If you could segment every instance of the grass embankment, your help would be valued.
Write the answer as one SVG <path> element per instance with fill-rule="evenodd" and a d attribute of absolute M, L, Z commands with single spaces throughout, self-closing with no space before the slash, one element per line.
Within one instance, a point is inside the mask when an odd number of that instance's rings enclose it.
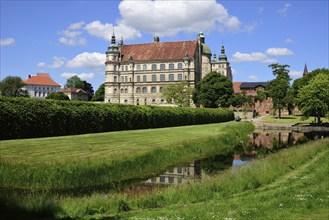
<path fill-rule="evenodd" d="M 98 195 L 73 201 L 68 199 L 61 200 L 63 213 L 58 216 L 62 217 L 69 216 L 74 217 L 77 207 L 85 211 L 83 215 L 88 215 L 88 208 L 95 207 L 98 201 L 98 207 L 103 207 L 102 214 L 96 214 L 92 217 L 116 216 L 123 219 L 318 219 L 328 219 L 329 215 L 329 139 L 323 139 L 280 151 L 263 159 L 254 161 L 243 167 L 231 169 L 224 173 L 201 182 L 165 190 L 160 190 L 147 195 L 119 195 L 105 199 Z"/>
<path fill-rule="evenodd" d="M 310 124 L 314 119 L 314 117 L 311 117 L 305 120 L 302 120 L 302 116 L 298 116 L 290 115 L 288 116 L 281 116 L 281 118 L 280 118 L 276 116 L 267 116 L 261 119 L 261 122 L 266 123 L 272 124 L 291 125 L 299 123 L 300 124 Z M 321 118 L 322 122 L 324 123 L 328 123 L 329 121 L 329 120 L 325 118 Z"/>
<path fill-rule="evenodd" d="M 196 158 L 202 158 L 210 154 L 231 151 L 237 142 L 243 139 L 254 129 L 253 125 L 246 123 L 230 122 L 226 123 L 156 129 L 138 130 L 74 136 L 32 139 L 0 141 L 1 156 L 0 167 L 0 187 L 5 189 L 44 190 L 54 190 L 69 189 L 76 190 L 80 187 L 98 187 L 103 184 L 118 184 L 129 179 L 138 178 L 142 179 L 163 172 L 170 166 L 177 165 L 177 161 L 188 163 Z"/>

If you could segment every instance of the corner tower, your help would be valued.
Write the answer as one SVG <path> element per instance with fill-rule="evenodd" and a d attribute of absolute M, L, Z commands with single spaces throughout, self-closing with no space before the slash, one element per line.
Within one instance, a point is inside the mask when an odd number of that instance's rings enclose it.
<path fill-rule="evenodd" d="M 216 55 L 214 55 L 214 59 L 213 59 L 211 64 L 212 70 L 212 71 L 216 71 L 216 72 L 228 77 L 232 82 L 232 71 L 230 65 L 230 64 L 227 59 L 227 57 L 225 53 L 225 49 L 223 44 L 221 48 L 221 52 L 217 61 L 216 59 Z"/>

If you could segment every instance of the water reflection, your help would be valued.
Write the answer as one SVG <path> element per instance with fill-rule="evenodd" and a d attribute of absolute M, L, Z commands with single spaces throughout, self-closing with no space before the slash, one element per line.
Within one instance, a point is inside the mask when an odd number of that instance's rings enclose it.
<path fill-rule="evenodd" d="M 230 167 L 238 167 L 244 165 L 249 161 L 277 151 L 291 146 L 297 144 L 303 143 L 309 140 L 316 140 L 314 139 L 329 137 L 329 131 L 303 132 L 291 132 L 283 131 L 281 132 L 256 132 L 251 135 L 248 143 L 239 145 L 234 148 L 233 151 L 226 154 L 222 154 L 195 161 L 185 166 L 176 167 L 170 169 L 165 173 L 157 177 L 152 178 L 146 181 L 146 185 L 174 185 L 186 183 L 201 179 L 208 175 L 214 175 Z"/>

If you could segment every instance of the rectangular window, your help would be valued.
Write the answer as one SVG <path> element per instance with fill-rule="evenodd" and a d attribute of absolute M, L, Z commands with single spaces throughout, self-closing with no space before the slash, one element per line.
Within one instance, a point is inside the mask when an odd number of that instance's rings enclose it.
<path fill-rule="evenodd" d="M 165 64 L 160 64 L 160 70 L 165 70 Z"/>
<path fill-rule="evenodd" d="M 157 70 L 157 65 L 156 64 L 152 64 L 152 70 Z"/>
<path fill-rule="evenodd" d="M 143 75 L 143 82 L 147 82 L 147 76 L 145 75 Z"/>
<path fill-rule="evenodd" d="M 181 81 L 182 79 L 182 74 L 178 74 L 178 79 L 176 80 Z"/>
<path fill-rule="evenodd" d="M 169 70 L 173 70 L 174 68 L 174 64 L 170 63 L 172 64 L 169 64 Z"/>
<path fill-rule="evenodd" d="M 174 74 L 169 74 L 169 81 L 174 81 Z"/>
<path fill-rule="evenodd" d="M 165 74 L 161 74 L 160 76 L 160 80 L 161 82 L 165 81 Z"/>
<path fill-rule="evenodd" d="M 178 68 L 179 70 L 184 69 L 182 67 L 182 63 L 178 63 Z"/>
<path fill-rule="evenodd" d="M 152 75 L 152 82 L 156 82 L 157 80 L 157 76 L 156 75 Z"/>
<path fill-rule="evenodd" d="M 156 93 L 156 87 L 151 87 L 151 93 Z"/>

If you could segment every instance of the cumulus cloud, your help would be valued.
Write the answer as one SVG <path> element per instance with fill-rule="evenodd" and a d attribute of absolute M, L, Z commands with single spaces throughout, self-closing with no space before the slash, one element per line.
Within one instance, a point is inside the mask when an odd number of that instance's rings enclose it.
<path fill-rule="evenodd" d="M 290 38 L 286 38 L 285 41 L 285 43 L 290 43 L 288 44 L 293 43 L 296 42 L 294 40 Z"/>
<path fill-rule="evenodd" d="M 82 33 L 81 29 L 85 23 L 81 21 L 81 22 L 74 23 L 69 26 L 66 30 L 60 32 L 59 34 L 63 36 L 58 39 L 58 40 L 60 43 L 68 46 L 75 46 L 84 45 L 88 42 L 87 41 L 85 38 L 81 37 Z"/>
<path fill-rule="evenodd" d="M 119 6 L 121 17 L 118 21 L 119 24 L 129 27 L 133 27 L 137 30 L 155 33 L 160 36 L 168 36 L 177 34 L 179 32 L 193 32 L 217 30 L 224 32 L 225 31 L 231 32 L 242 31 L 241 23 L 237 17 L 230 15 L 225 8 L 214 0 L 206 1 L 172 1 L 169 3 L 166 1 L 149 0 L 147 1 L 122 1 Z"/>
<path fill-rule="evenodd" d="M 54 58 L 53 56 L 53 62 L 52 64 L 48 64 L 44 62 L 40 62 L 36 65 L 39 67 L 45 67 L 52 68 L 56 69 L 61 67 L 65 65 L 65 63 L 66 59 L 63 57 L 59 57 L 55 56 Z"/>
<path fill-rule="evenodd" d="M 95 74 L 93 73 L 81 73 L 79 74 L 75 73 L 71 73 L 65 72 L 61 74 L 61 77 L 63 77 L 67 79 L 68 79 L 74 76 L 78 76 L 81 80 L 86 80 L 86 81 L 94 78 Z"/>
<path fill-rule="evenodd" d="M 103 69 L 105 65 L 104 66 L 105 60 L 105 54 L 95 52 L 89 53 L 90 52 L 85 52 L 80 54 L 79 54 L 71 60 L 68 61 L 66 65 L 67 67 L 71 68 L 90 69 L 96 70 Z"/>
<path fill-rule="evenodd" d="M 286 48 L 268 48 L 266 51 L 266 52 L 268 55 L 279 56 L 283 56 L 294 55 L 294 53 L 290 50 Z"/>
<path fill-rule="evenodd" d="M 285 16 L 288 14 L 288 10 L 292 5 L 288 3 L 286 3 L 283 7 L 283 8 L 278 9 L 277 12 L 282 15 Z"/>
<path fill-rule="evenodd" d="M 91 35 L 105 40 L 110 41 L 112 35 L 112 31 L 115 30 L 115 34 L 117 38 L 117 39 L 123 37 L 123 38 L 128 40 L 137 38 L 141 37 L 141 33 L 137 30 L 131 27 L 127 26 L 123 24 L 120 24 L 116 26 L 112 24 L 108 23 L 104 23 L 104 24 L 100 21 L 94 21 L 85 25 L 84 29 Z"/>
<path fill-rule="evenodd" d="M 250 75 L 249 78 L 251 80 L 256 81 L 260 78 L 258 76 L 254 75 Z"/>
<path fill-rule="evenodd" d="M 5 39 L 1 39 L 0 42 L 0 46 L 6 46 L 13 45 L 15 43 L 15 39 L 11 38 L 7 38 Z"/>
<path fill-rule="evenodd" d="M 268 58 L 266 54 L 259 52 L 246 53 L 236 52 L 237 53 L 233 54 L 233 59 L 231 59 L 235 62 L 256 62 L 269 63 L 273 63 L 277 61 L 274 59 Z"/>

